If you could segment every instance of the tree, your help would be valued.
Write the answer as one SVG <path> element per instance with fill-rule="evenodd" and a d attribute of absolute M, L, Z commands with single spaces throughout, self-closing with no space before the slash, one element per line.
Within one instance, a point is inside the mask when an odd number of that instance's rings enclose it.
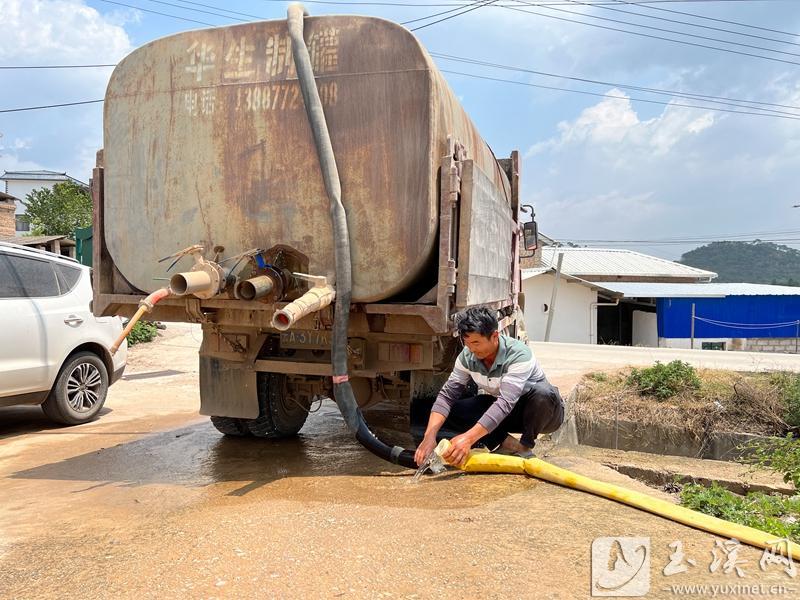
<path fill-rule="evenodd" d="M 88 191 L 84 186 L 69 180 L 54 185 L 52 189 L 46 187 L 35 190 L 26 195 L 26 219 L 32 226 L 32 235 L 66 235 L 72 239 L 76 229 L 90 226 L 92 222 L 92 202 Z"/>
<path fill-rule="evenodd" d="M 694 249 L 682 255 L 679 262 L 691 266 L 716 272 L 720 276 L 714 281 L 721 282 L 747 282 L 796 286 L 800 277 L 800 251 L 788 246 L 756 240 L 752 242 L 734 241 L 718 241 Z"/>

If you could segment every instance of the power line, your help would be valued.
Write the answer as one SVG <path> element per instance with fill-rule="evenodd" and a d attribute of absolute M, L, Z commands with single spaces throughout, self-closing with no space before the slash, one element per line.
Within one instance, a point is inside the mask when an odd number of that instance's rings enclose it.
<path fill-rule="evenodd" d="M 206 22 L 175 15 L 152 10 L 112 0 L 97 0 L 109 4 L 121 6 L 149 13 L 172 18 L 184 21 L 207 26 L 216 27 L 216 24 Z"/>
<path fill-rule="evenodd" d="M 462 10 L 464 6 L 471 6 L 477 3 L 473 2 L 468 5 L 459 5 L 458 7 L 437 13 L 413 19 L 400 22 L 401 25 L 407 25 L 412 23 L 429 19 L 438 16 Z"/>
<path fill-rule="evenodd" d="M 792 36 L 795 37 L 800 36 L 800 34 L 787 32 L 779 30 L 739 22 L 735 21 L 717 18 L 664 8 L 651 6 L 646 2 L 630 2 L 622 0 L 613 0 L 622 2 L 625 4 L 637 6 L 642 8 L 693 17 L 699 19 L 735 25 L 752 29 Z"/>
<path fill-rule="evenodd" d="M 721 240 L 717 239 L 705 240 L 701 239 L 682 241 L 666 241 L 644 240 L 604 240 L 586 241 L 565 239 L 561 240 L 566 243 L 577 244 L 588 246 L 607 245 L 611 244 L 618 245 L 641 245 L 646 244 L 654 246 L 681 246 L 702 244 L 703 245 L 717 242 L 734 241 L 745 243 L 768 243 L 795 244 L 800 241 L 800 238 L 794 237 L 786 238 L 774 238 L 764 239 L 758 238 L 752 239 L 730 240 Z"/>
<path fill-rule="evenodd" d="M 583 16 L 589 18 L 627 25 L 662 32 L 675 34 L 693 38 L 722 43 L 787 55 L 800 57 L 800 54 L 785 51 L 777 50 L 771 48 L 700 35 L 659 27 L 651 26 L 619 19 L 614 19 L 563 9 L 559 9 L 548 7 L 546 8 L 550 10 Z M 606 10 L 616 11 L 628 14 L 636 14 L 629 11 L 625 11 L 615 8 L 604 6 L 599 8 Z M 591 6 L 580 0 L 569 0 L 573 5 Z M 524 0 L 518 0 L 520 3 L 531 6 L 537 6 L 536 2 L 531 2 Z M 666 20 L 661 17 L 647 17 L 659 20 Z"/>
<path fill-rule="evenodd" d="M 750 100 L 703 94 L 692 92 L 671 90 L 626 84 L 622 83 L 547 72 L 531 69 L 489 62 L 471 58 L 458 56 L 432 51 L 431 56 L 446 60 L 548 77 L 568 80 L 597 85 L 603 85 L 687 99 L 697 100 L 745 108 L 758 108 L 749 105 L 757 105 L 800 110 L 800 106 L 787 105 L 754 100 Z M 117 66 L 115 64 L 74 64 L 72 65 L 0 65 L 0 70 L 49 69 L 108 68 Z M 771 111 L 779 113 L 793 115 L 793 113 L 782 113 L 782 111 Z"/>
<path fill-rule="evenodd" d="M 576 23 L 595 28 L 613 31 L 680 44 L 725 52 L 740 55 L 763 59 L 787 64 L 800 65 L 800 62 L 791 61 L 783 59 L 755 54 L 742 51 L 682 40 L 634 31 L 593 23 L 547 14 L 526 9 L 507 6 L 503 6 L 505 9 L 562 21 Z M 550 10 L 557 10 L 585 16 L 590 16 L 561 9 L 554 9 L 550 8 Z M 523 4 L 535 5 L 519 1 Z"/>
<path fill-rule="evenodd" d="M 442 59 L 469 64 L 519 72 L 598 85 L 605 85 L 619 88 L 645 92 L 692 100 L 698 100 L 735 107 L 756 109 L 774 113 L 795 116 L 795 114 L 782 111 L 773 111 L 752 106 L 754 104 L 799 110 L 799 106 L 786 105 L 753 100 L 748 100 L 686 92 L 647 87 L 559 74 L 495 63 L 464 57 L 435 52 L 430 52 L 431 56 Z M 114 64 L 88 64 L 84 65 L 26 65 L 0 66 L 0 69 L 58 69 L 104 67 L 114 67 Z"/>
<path fill-rule="evenodd" d="M 751 238 L 754 236 L 784 236 L 800 234 L 800 229 L 790 229 L 786 230 L 757 231 L 744 233 L 706 234 L 695 236 L 685 236 L 666 238 L 660 238 L 645 240 L 608 240 L 586 239 L 569 239 L 565 241 L 588 243 L 589 242 L 598 242 L 603 243 L 610 242 L 625 241 L 634 243 L 655 242 L 682 242 L 707 241 L 715 238 L 719 241 L 736 241 L 730 238 Z"/>
<path fill-rule="evenodd" d="M 104 102 L 104 99 L 97 100 L 81 101 L 65 103 L 46 105 L 8 109 L 0 109 L 0 113 L 7 113 L 27 111 L 46 109 L 63 107 L 99 103 Z"/>
<path fill-rule="evenodd" d="M 306 4 L 341 5 L 368 6 L 390 6 L 415 8 L 420 7 L 437 7 L 461 5 L 466 6 L 471 2 L 423 3 L 367 0 L 363 1 L 329 0 L 302 0 Z M 768 2 L 781 2 L 785 0 L 641 0 L 634 3 L 638 5 L 663 4 L 706 4 Z M 542 6 L 560 6 L 569 4 L 567 0 L 559 0 L 557 1 L 543 2 Z M 611 4 L 617 0 L 599 0 L 590 4 L 599 6 Z M 287 0 L 260 0 L 266 2 L 285 3 Z"/>
<path fill-rule="evenodd" d="M 749 107 L 763 112 L 744 111 L 707 106 L 674 103 L 642 98 L 615 95 L 553 86 L 549 86 L 480 75 L 472 73 L 440 69 L 441 72 L 464 76 L 478 79 L 494 81 L 535 88 L 566 92 L 625 101 L 634 101 L 671 107 L 698 109 L 715 112 L 719 112 L 795 120 L 800 120 L 800 115 L 767 109 L 758 109 L 754 107 Z M 28 107 L 0 110 L 0 113 L 24 111 L 103 102 L 102 100 L 87 101 Z"/>
<path fill-rule="evenodd" d="M 207 8 L 211 8 L 222 12 L 251 18 L 261 20 L 268 19 L 268 17 L 235 11 L 227 9 L 222 9 L 215 6 L 187 0 L 176 0 L 183 4 L 187 4 L 197 6 L 201 6 Z"/>
<path fill-rule="evenodd" d="M 498 0 L 480 0 L 475 2 L 467 8 L 459 12 L 432 22 L 421 25 L 410 29 L 410 31 L 416 31 L 459 16 L 466 13 L 476 10 L 482 7 L 491 5 Z M 453 11 L 444 11 L 448 13 Z M 438 14 L 444 14 L 443 12 Z"/>
<path fill-rule="evenodd" d="M 599 5 L 581 1 L 576 3 L 588 6 L 595 6 L 601 9 L 629 15 L 661 21 L 685 25 L 698 28 L 721 32 L 779 43 L 796 46 L 800 46 L 800 43 L 791 42 L 760 35 L 751 34 L 713 26 L 703 25 L 681 20 L 644 14 L 638 12 L 620 9 L 609 6 Z M 636 4 L 622 0 L 616 0 L 619 4 L 636 6 Z M 726 40 L 717 40 L 721 42 Z"/>
<path fill-rule="evenodd" d="M 87 68 L 96 68 L 115 67 L 117 64 L 82 64 L 78 65 L 24 65 L 0 66 L 0 70 L 25 69 L 64 69 Z"/>
<path fill-rule="evenodd" d="M 766 117 L 794 120 L 800 120 L 800 115 L 794 116 L 764 112 L 740 111 L 731 109 L 685 104 L 677 104 L 649 99 L 637 98 L 625 96 L 618 96 L 588 91 L 529 83 L 456 71 L 441 69 L 441 72 L 465 76 L 475 78 L 537 88 L 561 91 L 625 101 L 635 101 L 666 106 L 672 106 L 678 108 L 691 108 L 712 111 Z"/>
<path fill-rule="evenodd" d="M 236 21 L 243 22 L 250 22 L 251 19 L 243 19 L 218 12 L 213 12 L 196 8 L 191 8 L 164 1 L 165 0 L 146 0 L 146 1 L 158 4 L 164 5 L 183 10 L 225 18 Z M 209 6 L 192 2 L 188 4 L 194 4 L 200 6 Z M 211 9 L 216 7 L 210 6 Z M 232 11 L 224 11 L 228 13 Z"/>
<path fill-rule="evenodd" d="M 480 2 L 473 2 L 467 5 L 461 4 L 454 8 L 429 15 L 413 19 L 400 22 L 401 25 L 407 25 L 412 23 L 429 19 L 438 16 L 462 10 L 466 6 L 471 6 Z"/>
<path fill-rule="evenodd" d="M 779 108 L 786 108 L 800 111 L 800 106 L 785 105 L 767 102 L 746 100 L 717 96 L 645 87 L 619 83 L 558 74 L 494 63 L 435 52 L 430 52 L 431 56 L 446 60 L 519 72 L 560 79 L 564 79 L 597 85 L 603 85 L 687 99 L 696 100 L 744 108 L 763 110 L 770 110 L 752 106 L 752 104 L 758 104 L 764 106 L 773 106 Z M 794 113 L 788 113 L 781 111 L 771 111 L 780 114 L 796 115 Z"/>

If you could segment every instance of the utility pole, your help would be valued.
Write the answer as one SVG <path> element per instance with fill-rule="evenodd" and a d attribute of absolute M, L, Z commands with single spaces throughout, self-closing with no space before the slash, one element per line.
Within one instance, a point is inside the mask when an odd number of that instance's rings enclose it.
<path fill-rule="evenodd" d="M 691 345 L 691 349 L 694 349 L 695 327 L 695 303 L 692 303 L 691 308 L 691 325 L 690 329 Z"/>
<path fill-rule="evenodd" d="M 555 279 L 551 298 L 551 302 L 548 311 L 548 316 L 544 340 L 545 342 L 549 342 L 552 323 L 554 316 L 561 271 L 563 259 L 563 252 L 559 252 L 558 256 Z"/>

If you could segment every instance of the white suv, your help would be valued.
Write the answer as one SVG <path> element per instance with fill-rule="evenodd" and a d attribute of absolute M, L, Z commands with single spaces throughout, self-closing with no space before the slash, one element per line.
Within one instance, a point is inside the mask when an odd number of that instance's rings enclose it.
<path fill-rule="evenodd" d="M 91 269 L 72 259 L 22 246 L 0 242 L 0 407 L 21 404 L 41 404 L 46 415 L 54 421 L 72 425 L 86 422 L 95 418 L 104 404 L 109 386 L 122 376 L 126 364 L 127 346 L 125 341 L 113 357 L 108 350 L 123 329 L 120 317 L 95 318 L 90 309 L 92 297 Z"/>

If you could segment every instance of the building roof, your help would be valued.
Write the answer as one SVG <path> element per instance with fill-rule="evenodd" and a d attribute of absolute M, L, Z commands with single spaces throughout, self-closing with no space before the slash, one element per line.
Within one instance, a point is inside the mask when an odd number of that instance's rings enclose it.
<path fill-rule="evenodd" d="M 87 184 L 68 175 L 64 172 L 58 172 L 47 170 L 34 170 L 30 171 L 5 171 L 0 180 L 4 180 L 9 181 L 13 180 L 28 181 L 32 180 L 53 181 L 57 182 L 71 180 L 82 185 L 86 186 Z"/>
<path fill-rule="evenodd" d="M 793 295 L 800 296 L 800 287 L 745 283 L 661 283 L 639 282 L 596 282 L 596 284 L 623 294 L 627 298 L 723 298 L 729 296 L 778 296 Z"/>
<path fill-rule="evenodd" d="M 12 202 L 17 200 L 15 196 L 6 193 L 2 191 L 0 191 L 0 201 L 12 201 Z"/>
<path fill-rule="evenodd" d="M 26 246 L 31 246 L 46 245 L 53 241 L 58 240 L 65 246 L 74 246 L 75 242 L 64 235 L 54 235 L 52 236 L 26 236 L 4 237 L 0 237 L 0 242 L 4 242 Z"/>
<path fill-rule="evenodd" d="M 692 279 L 696 281 L 709 281 L 717 276 L 716 273 L 684 265 L 664 259 L 624 249 L 544 247 L 542 251 L 542 266 L 556 267 L 559 253 L 563 254 L 562 272 L 575 276 L 597 280 L 604 277 L 608 280 L 623 278 L 684 279 Z"/>
<path fill-rule="evenodd" d="M 602 293 L 605 296 L 622 298 L 623 294 L 596 282 L 590 282 L 562 272 L 561 275 L 566 281 L 580 284 Z M 522 281 L 548 273 L 555 274 L 555 269 L 550 267 L 522 269 L 521 274 Z"/>

